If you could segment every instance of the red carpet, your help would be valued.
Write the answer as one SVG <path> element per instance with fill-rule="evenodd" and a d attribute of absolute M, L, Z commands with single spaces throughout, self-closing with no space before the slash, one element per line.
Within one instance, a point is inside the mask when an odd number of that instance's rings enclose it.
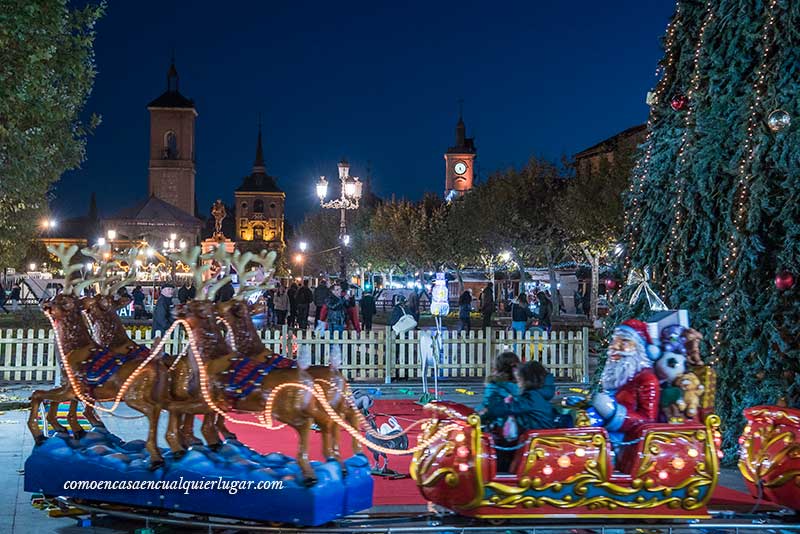
<path fill-rule="evenodd" d="M 295 457 L 297 450 L 297 436 L 294 430 L 287 427 L 280 430 L 270 431 L 247 425 L 228 423 L 229 428 L 236 433 L 239 440 L 261 453 L 279 452 Z M 412 479 L 389 480 L 381 477 L 374 477 L 375 488 L 373 500 L 375 505 L 423 505 L 427 503 L 422 497 Z M 395 417 L 400 425 L 404 428 L 414 421 L 422 417 L 422 408 L 412 400 L 382 400 L 378 399 L 370 411 L 375 414 L 378 426 L 387 421 L 390 415 Z M 718 486 L 710 503 L 711 507 L 752 507 L 756 502 L 749 494 L 723 487 Z M 407 474 L 412 456 L 389 456 L 389 466 L 396 471 Z M 323 460 L 321 449 L 321 439 L 319 433 L 312 431 L 309 454 L 313 460 Z M 345 458 L 352 456 L 353 451 L 349 434 L 342 432 L 341 437 L 342 454 Z M 417 444 L 418 427 L 409 433 L 409 444 Z M 373 460 L 371 453 L 364 451 L 372 464 Z"/>

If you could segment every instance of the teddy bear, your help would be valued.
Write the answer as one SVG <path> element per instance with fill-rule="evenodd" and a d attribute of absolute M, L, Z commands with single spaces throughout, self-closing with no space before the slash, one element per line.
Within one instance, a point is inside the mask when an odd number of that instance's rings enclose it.
<path fill-rule="evenodd" d="M 678 408 L 689 418 L 694 418 L 698 415 L 698 410 L 701 405 L 701 397 L 705 389 L 700 380 L 694 373 L 689 372 L 680 376 L 676 382 L 676 384 L 682 392 L 682 397 L 677 403 Z"/>

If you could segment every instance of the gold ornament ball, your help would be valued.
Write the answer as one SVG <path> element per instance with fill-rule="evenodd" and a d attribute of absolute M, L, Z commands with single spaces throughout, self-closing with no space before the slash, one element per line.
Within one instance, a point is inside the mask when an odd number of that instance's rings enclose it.
<path fill-rule="evenodd" d="M 770 129 L 774 132 L 778 132 L 788 127 L 791 123 L 791 117 L 786 111 L 782 110 L 775 110 L 768 116 L 767 123 Z"/>

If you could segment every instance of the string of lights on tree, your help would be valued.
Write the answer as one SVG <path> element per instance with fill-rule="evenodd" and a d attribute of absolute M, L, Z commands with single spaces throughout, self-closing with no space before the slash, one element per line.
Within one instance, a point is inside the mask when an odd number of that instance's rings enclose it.
<path fill-rule="evenodd" d="M 667 245 L 665 275 L 662 279 L 662 287 L 666 288 L 666 283 L 670 278 L 673 252 L 678 236 L 678 230 L 682 222 L 683 200 L 685 184 L 685 164 L 687 160 L 687 151 L 694 136 L 690 137 L 691 126 L 697 103 L 694 97 L 699 88 L 700 80 L 700 58 L 704 45 L 706 29 L 715 16 L 710 1 L 706 3 L 706 14 L 700 29 L 693 57 L 693 67 L 690 85 L 686 95 L 676 95 L 671 102 L 672 109 L 679 112 L 685 108 L 683 130 L 674 175 L 674 184 L 676 191 L 672 198 L 672 209 L 674 216 L 670 229 L 668 247 Z"/>
<path fill-rule="evenodd" d="M 657 108 L 670 80 L 669 76 L 675 60 L 675 53 L 676 31 L 682 17 L 681 1 L 676 1 L 676 13 L 666 30 L 665 47 L 667 51 L 666 64 L 658 66 L 654 75 L 658 76 L 660 71 L 663 71 L 663 77 L 656 85 L 652 99 L 650 103 L 651 108 L 647 124 L 647 132 L 644 144 L 646 147 L 644 155 L 637 161 L 632 174 L 633 178 L 629 187 L 628 195 L 632 203 L 632 217 L 629 217 L 627 209 L 624 218 L 624 224 L 627 231 L 626 241 L 629 245 L 626 252 L 624 266 L 627 271 L 631 266 L 631 255 L 637 244 L 637 234 L 636 229 L 632 227 L 631 220 L 638 220 L 641 209 L 641 195 L 644 184 L 648 176 L 653 144 L 652 135 L 653 129 L 658 119 Z"/>
<path fill-rule="evenodd" d="M 728 310 L 734 294 L 731 282 L 740 251 L 737 245 L 737 238 L 743 232 L 750 183 L 752 179 L 751 164 L 755 157 L 756 147 L 754 136 L 762 115 L 767 70 L 766 65 L 772 46 L 770 39 L 776 18 L 775 11 L 778 0 L 771 0 L 767 9 L 768 16 L 762 31 L 763 47 L 759 64 L 755 71 L 755 77 L 752 87 L 752 92 L 755 97 L 749 108 L 750 112 L 747 124 L 747 132 L 744 142 L 743 156 L 739 163 L 737 171 L 738 175 L 735 214 L 732 221 L 736 230 L 730 233 L 727 243 L 728 254 L 723 261 L 723 267 L 721 271 L 721 304 L 719 310 L 720 315 L 715 322 L 711 346 L 711 364 L 716 365 L 719 360 L 719 346 L 721 338 L 721 326 L 728 318 Z"/>

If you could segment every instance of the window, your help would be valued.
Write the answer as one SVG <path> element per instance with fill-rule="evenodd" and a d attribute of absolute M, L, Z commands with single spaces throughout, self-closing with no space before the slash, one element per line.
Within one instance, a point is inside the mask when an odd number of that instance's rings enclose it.
<path fill-rule="evenodd" d="M 177 137 L 174 131 L 167 131 L 164 137 L 164 159 L 177 159 L 178 155 L 177 144 Z"/>
<path fill-rule="evenodd" d="M 253 208 L 254 213 L 263 213 L 264 211 L 264 205 L 263 200 L 259 199 L 258 199 L 254 201 Z"/>
<path fill-rule="evenodd" d="M 263 228 L 261 227 L 255 227 L 254 230 L 254 240 L 260 241 L 263 240 Z"/>
<path fill-rule="evenodd" d="M 246 202 L 242 202 L 241 205 L 241 209 L 242 215 L 246 215 L 247 211 L 248 205 Z"/>
<path fill-rule="evenodd" d="M 270 206 L 270 207 L 273 211 L 276 207 L 276 204 L 275 203 L 271 203 Z"/>

